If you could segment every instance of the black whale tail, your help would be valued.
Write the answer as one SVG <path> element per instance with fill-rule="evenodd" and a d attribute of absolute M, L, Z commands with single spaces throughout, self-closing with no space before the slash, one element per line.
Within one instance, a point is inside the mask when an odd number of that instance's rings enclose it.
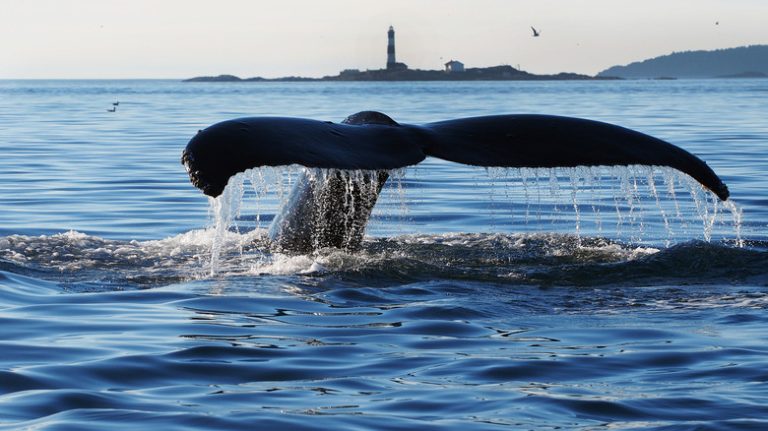
<path fill-rule="evenodd" d="M 329 172 L 308 171 L 302 174 L 283 207 L 270 226 L 269 233 L 274 243 L 284 251 L 307 252 L 324 247 L 355 248 L 360 244 L 368 218 L 390 170 L 415 164 L 430 156 L 470 165 L 502 167 L 554 167 L 644 165 L 668 166 L 688 174 L 723 200 L 728 199 L 729 193 L 725 184 L 702 160 L 682 149 L 659 139 L 615 125 L 582 119 L 542 115 L 504 115 L 469 118 L 430 123 L 422 126 L 400 124 L 379 112 L 365 111 L 350 116 L 341 123 L 294 118 L 258 117 L 225 121 L 206 128 L 193 137 L 183 152 L 182 160 L 193 184 L 207 195 L 215 197 L 222 193 L 232 175 L 255 167 L 299 164 L 309 168 L 327 168 Z M 354 176 L 350 170 L 369 172 Z"/>
<path fill-rule="evenodd" d="M 469 165 L 507 167 L 549 167 L 647 165 L 668 166 L 685 173 L 713 192 L 722 200 L 728 200 L 728 188 L 705 162 L 688 152 L 667 142 L 639 132 L 611 124 L 576 118 L 542 115 L 503 115 L 467 118 L 430 123 L 422 126 L 399 124 L 384 114 L 369 110 L 349 116 L 342 124 L 297 118 L 265 117 L 242 118 L 218 123 L 199 132 L 189 143 L 183 153 L 182 160 L 194 185 L 210 196 L 219 196 L 232 175 L 254 167 L 299 164 L 307 167 L 344 169 L 387 170 L 413 165 L 430 156 Z"/>

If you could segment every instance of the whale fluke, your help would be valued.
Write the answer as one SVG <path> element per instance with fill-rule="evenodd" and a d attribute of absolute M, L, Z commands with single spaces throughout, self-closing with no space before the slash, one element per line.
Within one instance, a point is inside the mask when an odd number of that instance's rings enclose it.
<path fill-rule="evenodd" d="M 193 184 L 207 195 L 215 197 L 222 193 L 230 177 L 251 168 L 298 164 L 310 168 L 322 168 L 334 170 L 329 174 L 306 172 L 300 177 L 285 207 L 273 222 L 269 232 L 274 240 L 288 250 L 304 251 L 326 246 L 353 248 L 360 242 L 367 219 L 390 170 L 417 164 L 429 156 L 465 164 L 492 167 L 531 167 L 621 166 L 636 165 L 667 166 L 686 173 L 723 200 L 729 197 L 728 188 L 707 164 L 692 154 L 663 140 L 616 125 L 584 119 L 546 115 L 496 115 L 449 120 L 419 125 L 399 124 L 384 114 L 373 111 L 363 111 L 350 116 L 341 123 L 284 117 L 251 117 L 220 122 L 198 132 L 189 142 L 182 154 L 182 161 Z M 349 171 L 367 171 L 353 179 Z M 343 193 L 350 193 L 353 199 L 342 200 Z"/>
<path fill-rule="evenodd" d="M 183 151 L 182 160 L 194 185 L 210 196 L 219 196 L 231 176 L 254 167 L 299 164 L 307 167 L 344 169 L 387 170 L 414 165 L 431 156 L 469 165 L 501 167 L 551 167 L 645 165 L 669 166 L 689 175 L 725 201 L 729 195 L 727 187 L 705 162 L 686 151 L 660 139 L 616 125 L 584 119 L 546 115 L 503 115 L 476 117 L 429 123 L 421 126 L 398 124 L 382 113 L 365 111 L 348 117 L 348 121 L 337 123 L 307 119 L 278 117 L 256 117 L 235 119 L 218 123 L 198 132 Z"/>

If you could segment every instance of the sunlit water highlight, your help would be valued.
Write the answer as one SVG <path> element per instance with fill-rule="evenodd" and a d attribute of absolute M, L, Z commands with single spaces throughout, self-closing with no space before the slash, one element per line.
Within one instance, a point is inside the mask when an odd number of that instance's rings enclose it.
<path fill-rule="evenodd" d="M 0 81 L 0 352 L 0 429 L 81 430 L 188 429 L 532 429 L 755 430 L 768 428 L 768 290 L 768 201 L 765 194 L 768 80 L 508 83 L 188 84 L 166 81 Z M 706 160 L 730 187 L 734 201 L 722 203 L 687 177 L 663 168 L 480 169 L 432 159 L 392 174 L 376 206 L 360 251 L 325 249 L 302 256 L 275 251 L 265 234 L 302 167 L 254 169 L 233 179 L 224 196 L 212 201 L 191 186 L 179 161 L 180 150 L 197 130 L 219 120 L 249 115 L 280 115 L 336 120 L 363 109 L 378 109 L 407 124 L 498 113 L 543 113 L 584 117 L 620 124 L 669 140 Z M 117 98 L 121 101 L 116 113 L 104 111 Z"/>

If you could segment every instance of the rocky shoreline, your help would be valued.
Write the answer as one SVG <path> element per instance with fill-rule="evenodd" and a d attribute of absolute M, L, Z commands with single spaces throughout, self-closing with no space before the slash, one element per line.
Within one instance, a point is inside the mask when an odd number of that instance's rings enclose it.
<path fill-rule="evenodd" d="M 507 80 L 512 81 L 535 80 L 611 80 L 620 78 L 602 76 L 598 77 L 573 73 L 560 73 L 552 75 L 541 75 L 533 74 L 505 65 L 482 68 L 469 68 L 461 72 L 448 72 L 440 70 L 424 70 L 414 69 L 392 70 L 384 69 L 360 71 L 356 70 L 344 70 L 337 75 L 318 78 L 312 78 L 292 76 L 276 78 L 264 78 L 260 77 L 242 78 L 232 75 L 204 76 L 196 77 L 184 80 L 184 82 L 290 82 L 313 81 L 342 81 L 346 82 L 359 81 L 498 81 Z"/>

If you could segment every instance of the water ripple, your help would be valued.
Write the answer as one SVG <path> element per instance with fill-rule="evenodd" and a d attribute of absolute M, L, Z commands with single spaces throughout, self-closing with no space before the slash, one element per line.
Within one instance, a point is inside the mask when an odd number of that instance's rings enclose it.
<path fill-rule="evenodd" d="M 683 81 L 406 83 L 237 83 L 187 84 L 169 81 L 0 81 L 0 247 L 0 430 L 247 429 L 251 428 L 303 430 L 352 429 L 711 430 L 768 430 L 768 334 L 768 243 L 764 187 L 766 129 L 765 80 Z M 213 228 L 207 198 L 190 186 L 178 158 L 185 141 L 203 126 L 228 118 L 256 115 L 301 116 L 338 121 L 353 111 L 375 107 L 408 124 L 466 116 L 523 112 L 579 116 L 616 123 L 667 139 L 704 158 L 727 181 L 744 216 L 738 233 L 730 212 L 666 173 L 649 175 L 646 169 L 604 172 L 488 171 L 430 159 L 395 179 L 380 200 L 361 251 L 322 250 L 308 255 L 287 255 L 271 248 L 263 230 L 277 211 L 279 193 L 254 200 L 259 191 L 248 187 L 232 230 L 222 234 L 218 265 L 212 269 Z M 631 191 L 657 187 L 660 203 Z M 572 199 L 572 181 L 591 184 Z M 118 113 L 104 112 L 117 97 L 121 101 Z M 674 194 L 660 188 L 672 178 Z"/>

